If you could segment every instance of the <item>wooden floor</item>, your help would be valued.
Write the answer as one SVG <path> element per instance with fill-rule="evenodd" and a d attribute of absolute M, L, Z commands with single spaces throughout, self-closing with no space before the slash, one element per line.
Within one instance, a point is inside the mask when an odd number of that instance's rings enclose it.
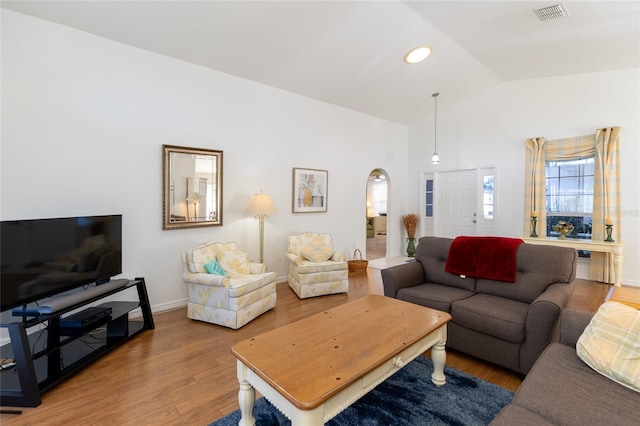
<path fill-rule="evenodd" d="M 368 269 L 366 274 L 350 274 L 350 292 L 346 294 L 299 300 L 286 283 L 278 284 L 276 308 L 258 318 L 239 330 L 232 330 L 210 324 L 186 319 L 186 308 L 154 314 L 155 330 L 145 332 L 43 395 L 42 405 L 35 408 L 20 408 L 23 414 L 0 414 L 0 424 L 6 425 L 206 425 L 238 408 L 237 395 L 236 362 L 229 349 L 236 342 L 369 294 L 383 294 L 380 270 Z M 521 382 L 520 375 L 448 349 L 447 365 L 515 391 Z M 610 286 L 600 283 L 579 280 L 569 307 L 594 312 L 605 298 Z"/>

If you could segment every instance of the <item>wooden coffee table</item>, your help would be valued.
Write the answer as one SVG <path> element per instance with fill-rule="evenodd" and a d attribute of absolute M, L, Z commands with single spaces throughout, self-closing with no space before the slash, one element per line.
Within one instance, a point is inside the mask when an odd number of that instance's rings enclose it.
<path fill-rule="evenodd" d="M 324 424 L 405 365 L 430 348 L 434 367 L 431 381 L 439 387 L 445 384 L 444 367 L 446 358 L 445 347 L 447 332 L 447 323 L 452 317 L 447 313 L 379 295 L 370 295 L 238 343 L 232 347 L 232 352 L 237 358 L 237 376 L 240 384 L 239 403 L 242 416 L 239 425 L 255 425 L 252 411 L 257 390 L 296 425 L 310 426 Z"/>

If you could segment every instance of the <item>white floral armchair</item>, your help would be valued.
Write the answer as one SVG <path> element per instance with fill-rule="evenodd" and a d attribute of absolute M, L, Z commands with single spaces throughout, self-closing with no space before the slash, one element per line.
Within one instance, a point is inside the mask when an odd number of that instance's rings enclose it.
<path fill-rule="evenodd" d="M 183 264 L 183 278 L 188 290 L 188 299 L 187 314 L 189 318 L 237 329 L 243 326 L 260 315 L 275 307 L 276 303 L 276 273 L 266 271 L 266 264 L 249 262 L 246 252 L 237 248 L 235 242 L 221 243 L 214 242 L 201 245 L 189 251 L 181 256 Z"/>
<path fill-rule="evenodd" d="M 287 257 L 289 261 L 289 268 L 288 283 L 300 299 L 323 295 L 348 292 L 348 265 L 346 261 L 346 254 L 333 251 L 331 234 L 311 232 L 301 234 L 290 236 L 288 240 L 288 248 Z"/>

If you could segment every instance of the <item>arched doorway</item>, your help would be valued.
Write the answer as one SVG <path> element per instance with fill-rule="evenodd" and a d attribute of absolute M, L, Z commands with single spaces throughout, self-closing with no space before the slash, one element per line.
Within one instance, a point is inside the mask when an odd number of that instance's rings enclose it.
<path fill-rule="evenodd" d="M 366 256 L 368 260 L 386 257 L 387 229 L 386 217 L 388 209 L 387 201 L 388 197 L 388 188 L 387 175 L 383 169 L 377 168 L 371 171 L 367 179 L 366 200 L 367 223 Z"/>

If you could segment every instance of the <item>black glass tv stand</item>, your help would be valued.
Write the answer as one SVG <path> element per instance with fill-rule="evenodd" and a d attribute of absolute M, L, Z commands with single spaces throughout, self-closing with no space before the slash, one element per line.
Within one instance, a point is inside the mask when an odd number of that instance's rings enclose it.
<path fill-rule="evenodd" d="M 41 394 L 141 332 L 155 328 L 153 320 L 144 278 L 134 278 L 108 287 L 98 286 L 82 293 L 82 298 L 75 294 L 73 299 L 68 299 L 56 305 L 51 313 L 26 315 L 22 320 L 6 324 L 0 326 L 9 330 L 10 343 L 0 347 L 0 357 L 12 360 L 16 364 L 9 368 L 0 369 L 0 405 L 16 407 L 35 407 L 41 404 Z M 94 310 L 97 315 L 82 315 L 83 310 L 107 297 L 133 288 L 137 290 L 138 301 L 110 301 L 98 304 Z M 139 307 L 142 317 L 129 319 L 129 313 Z M 37 326 L 43 328 L 28 335 L 26 330 Z M 72 315 L 71 311 L 78 311 L 80 315 Z"/>

